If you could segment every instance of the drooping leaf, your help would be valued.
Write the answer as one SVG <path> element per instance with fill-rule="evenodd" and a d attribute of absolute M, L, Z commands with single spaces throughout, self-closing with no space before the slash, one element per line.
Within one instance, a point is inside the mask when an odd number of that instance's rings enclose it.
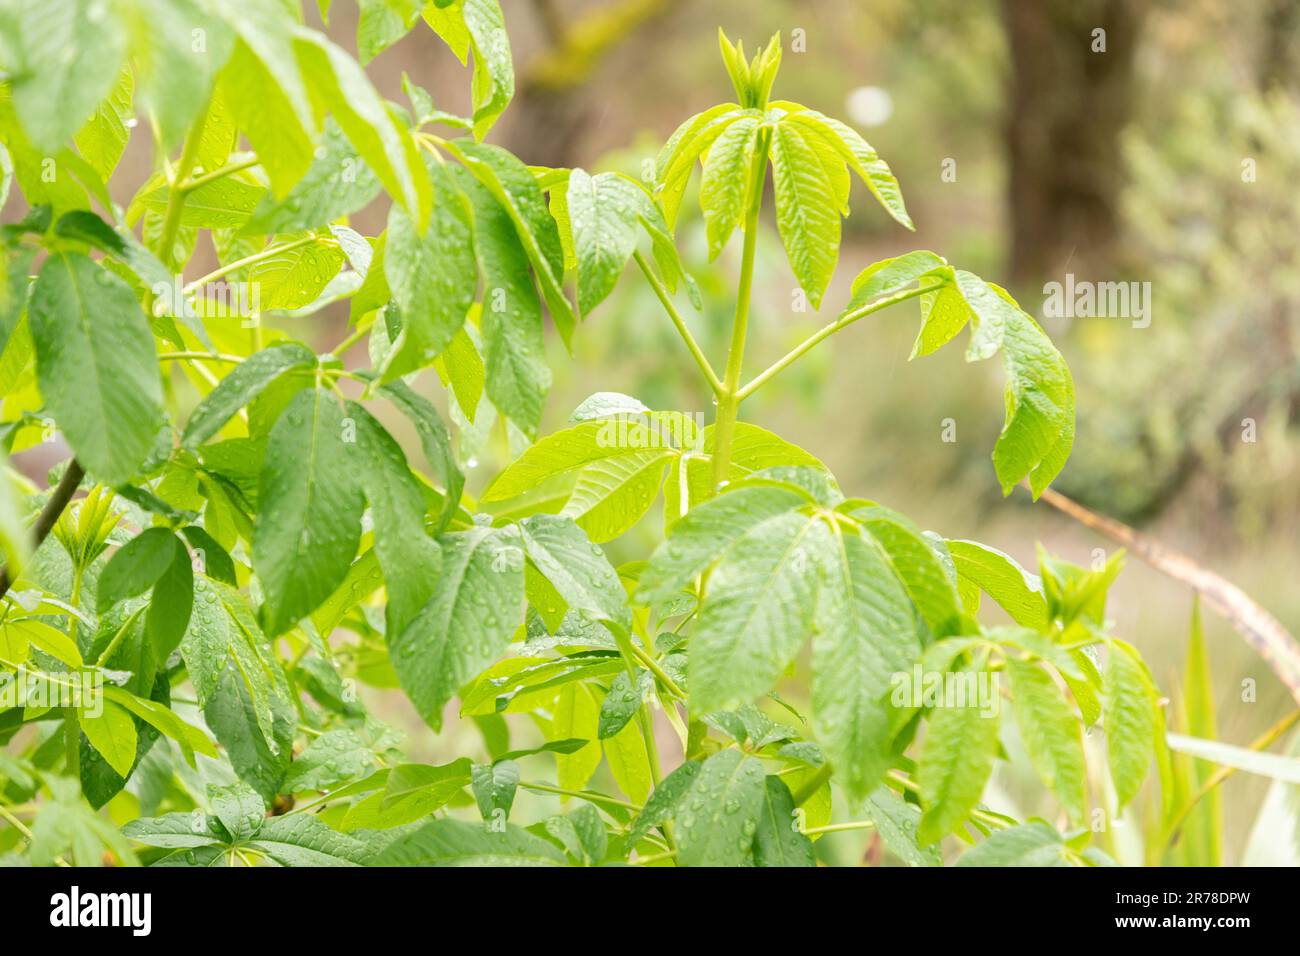
<path fill-rule="evenodd" d="M 133 293 L 123 280 L 79 253 L 59 252 L 47 258 L 32 292 L 29 317 L 42 395 L 85 469 L 110 484 L 124 483 L 133 476 L 153 447 L 162 418 L 161 388 L 153 339 L 143 312 Z"/>

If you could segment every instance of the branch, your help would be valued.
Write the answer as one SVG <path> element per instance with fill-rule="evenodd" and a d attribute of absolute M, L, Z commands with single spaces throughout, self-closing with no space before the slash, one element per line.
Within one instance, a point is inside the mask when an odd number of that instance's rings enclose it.
<path fill-rule="evenodd" d="M 33 525 L 34 550 L 41 545 L 71 500 L 85 473 L 78 461 L 74 458 L 69 463 L 65 471 Z M 7 566 L 0 570 L 0 597 L 4 596 L 13 584 Z"/>
<path fill-rule="evenodd" d="M 690 331 L 680 313 L 676 308 L 662 282 L 652 269 L 642 253 L 638 251 L 633 254 L 635 260 L 655 292 L 669 317 L 677 329 L 715 394 L 721 393 L 723 386 L 712 366 Z"/>
<path fill-rule="evenodd" d="M 1202 596 L 1206 603 L 1226 619 L 1265 662 L 1300 704 L 1300 644 L 1273 615 L 1235 585 L 1176 550 L 1164 546 L 1117 520 L 1094 512 L 1054 490 L 1048 489 L 1041 494 L 1041 500 L 1089 528 L 1123 545 L 1155 569 L 1190 587 Z"/>
<path fill-rule="evenodd" d="M 823 340 L 865 316 L 902 301 L 913 298 L 942 287 L 941 283 L 937 285 L 926 285 L 887 296 L 846 314 L 818 330 L 740 389 L 736 396 L 742 401 L 773 377 Z"/>

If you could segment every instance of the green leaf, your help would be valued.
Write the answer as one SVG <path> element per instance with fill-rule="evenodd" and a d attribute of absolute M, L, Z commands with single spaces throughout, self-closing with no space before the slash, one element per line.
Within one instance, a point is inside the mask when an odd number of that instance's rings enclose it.
<path fill-rule="evenodd" d="M 639 805 L 645 802 L 654 784 L 649 769 L 649 759 L 645 740 L 639 722 L 628 722 L 616 733 L 604 741 L 604 753 L 615 781 L 628 799 Z"/>
<path fill-rule="evenodd" d="M 271 12 L 271 7 L 250 1 L 228 5 L 221 11 L 240 35 L 220 76 L 221 96 L 242 131 L 256 152 L 274 193 L 283 198 L 304 175 L 313 160 L 315 127 L 311 106 L 294 58 L 287 24 Z"/>
<path fill-rule="evenodd" d="M 343 266 L 345 257 L 337 242 L 330 239 L 304 236 L 296 238 L 310 241 L 300 244 L 286 244 L 275 254 L 256 263 L 248 272 L 249 281 L 259 289 L 259 306 L 266 311 L 289 311 L 301 308 L 315 302 L 331 280 L 337 276 Z"/>
<path fill-rule="evenodd" d="M 262 827 L 266 820 L 266 807 L 260 795 L 243 783 L 227 787 L 209 787 L 208 795 L 213 813 L 229 835 L 232 842 L 243 842 L 253 837 Z"/>
<path fill-rule="evenodd" d="M 1300 759 L 1291 756 L 1266 753 L 1211 740 L 1205 740 L 1172 733 L 1165 735 L 1170 749 L 1203 760 L 1249 773 L 1292 784 L 1300 784 Z M 1145 766 L 1141 772 L 1145 774 Z"/>
<path fill-rule="evenodd" d="M 921 751 L 916 779 L 919 786 L 923 813 L 917 836 L 923 845 L 929 845 L 955 829 L 977 805 L 993 769 L 998 747 L 999 718 L 996 712 L 990 715 L 983 712 L 978 704 L 967 701 L 965 706 L 939 706 L 932 710 Z M 965 669 L 955 672 L 960 679 L 971 675 L 978 680 L 992 680 L 988 670 Z"/>
<path fill-rule="evenodd" d="M 996 601 L 1018 624 L 1036 630 L 1045 630 L 1049 623 L 1046 601 L 1043 596 L 1041 579 L 1025 570 L 1005 553 L 975 542 L 949 539 L 947 545 L 960 578 L 970 581 Z"/>
<path fill-rule="evenodd" d="M 75 141 L 79 152 L 95 170 L 103 181 L 107 182 L 121 157 L 130 134 L 129 120 L 133 126 L 132 103 L 134 86 L 131 71 L 124 69 L 119 75 L 109 95 L 98 107 L 85 126 L 76 134 Z"/>
<path fill-rule="evenodd" d="M 406 35 L 418 17 L 421 4 L 415 0 L 359 0 L 360 8 L 357 35 L 358 56 L 362 64 L 368 64 L 373 58 Z"/>
<path fill-rule="evenodd" d="M 805 499 L 794 489 L 759 485 L 736 489 L 709 500 L 689 511 L 671 527 L 668 541 L 658 547 L 641 575 L 636 596 L 641 604 L 653 604 L 668 600 L 690 584 L 692 580 L 725 554 L 745 535 L 775 520 L 782 520 L 787 513 L 805 504 Z"/>
<path fill-rule="evenodd" d="M 643 698 L 641 686 L 634 686 L 631 677 L 624 671 L 615 677 L 601 705 L 598 728 L 598 737 L 603 740 L 613 737 L 621 731 L 635 715 L 641 706 Z M 639 676 L 649 672 L 638 671 Z"/>
<path fill-rule="evenodd" d="M 481 139 L 505 109 L 514 94 L 515 81 L 509 40 L 498 0 L 457 0 L 447 3 L 424 5 L 423 16 L 430 26 L 451 48 L 461 62 L 465 64 L 469 51 L 474 53 L 474 70 L 471 89 L 475 138 Z"/>
<path fill-rule="evenodd" d="M 78 253 L 56 252 L 47 259 L 34 286 L 29 307 L 29 322 L 36 349 L 37 369 L 42 395 L 84 468 L 108 484 L 121 484 L 133 477 L 153 448 L 162 419 L 161 387 L 153 338 L 143 312 L 126 282 Z"/>
<path fill-rule="evenodd" d="M 588 741 L 580 748 L 570 752 L 556 753 L 557 781 L 560 788 L 577 791 L 583 789 L 601 761 L 601 747 L 597 738 L 599 715 L 599 706 L 589 685 L 582 682 L 572 681 L 563 685 L 555 702 L 549 737 L 554 740 L 580 739 Z"/>
<path fill-rule="evenodd" d="M 323 227 L 340 217 L 349 215 L 368 205 L 381 189 L 379 181 L 332 119 L 327 119 L 322 140 L 306 173 L 283 198 L 278 200 L 270 194 L 265 194 L 244 226 L 244 232 L 251 234 L 286 234 Z"/>
<path fill-rule="evenodd" d="M 233 37 L 228 27 L 208 14 L 196 0 L 133 0 L 124 15 L 130 27 L 139 95 L 146 115 L 156 116 L 164 148 L 172 148 L 179 144 L 213 91 L 214 80 L 232 51 Z M 205 54 L 196 56 L 193 50 L 196 27 L 204 30 Z"/>
<path fill-rule="evenodd" d="M 578 309 L 585 316 L 611 293 L 636 247 L 639 214 L 646 197 L 637 184 L 616 173 L 602 173 L 592 176 L 581 169 L 573 169 L 568 181 L 567 202 L 577 265 Z"/>
<path fill-rule="evenodd" d="M 761 867 L 810 867 L 816 865 L 812 841 L 798 829 L 796 808 L 792 794 L 781 778 L 775 775 L 768 775 L 765 780 L 765 790 L 753 846 L 755 863 Z"/>
<path fill-rule="evenodd" d="M 1065 361 L 1040 327 L 1026 314 L 1016 309 L 1008 320 L 1002 346 L 1008 381 L 1006 394 L 1007 418 L 994 450 L 994 465 L 1004 493 L 1008 494 L 1021 479 L 1028 475 L 1034 497 L 1040 495 L 1062 469 L 1073 444 L 1075 413 L 1073 381 Z"/>
<path fill-rule="evenodd" d="M 509 215 L 530 262 L 556 327 L 567 346 L 576 322 L 572 307 L 565 296 L 561 284 L 563 276 L 563 251 L 557 226 L 549 211 L 542 191 L 528 167 L 503 148 L 458 138 L 443 144 L 492 194 Z"/>
<path fill-rule="evenodd" d="M 766 791 L 765 777 L 762 762 L 733 748 L 718 752 L 705 760 L 677 814 L 678 863 L 683 866 L 753 866 L 752 849 L 762 814 Z"/>
<path fill-rule="evenodd" d="M 386 190 L 414 221 L 420 233 L 426 228 L 434 199 L 423 161 L 411 135 L 371 84 L 363 70 L 348 54 L 319 34 L 300 30 L 295 33 L 295 46 L 309 93 L 318 110 L 330 112 L 362 158 L 373 171 Z"/>
<path fill-rule="evenodd" d="M 1086 808 L 1086 769 L 1080 723 L 1061 690 L 1045 669 L 1035 663 L 1008 656 L 1006 667 L 1011 686 L 1013 709 L 1029 756 L 1045 786 L 1055 793 L 1067 811 L 1072 825 L 1083 826 Z"/>
<path fill-rule="evenodd" d="M 566 816 L 549 817 L 544 824 L 547 832 L 563 843 L 568 853 L 582 866 L 597 866 L 604 858 L 607 847 L 607 835 L 596 808 L 588 804 L 584 804 Z"/>
<path fill-rule="evenodd" d="M 503 654 L 519 622 L 523 600 L 523 558 L 515 536 L 500 530 L 476 526 L 466 531 L 442 535 L 438 542 L 441 552 L 441 568 L 432 596 L 403 630 L 389 635 L 390 656 L 401 683 L 422 717 L 436 729 L 440 727 L 443 708 L 460 687 Z"/>
<path fill-rule="evenodd" d="M 282 866 L 348 866 L 365 864 L 371 856 L 371 850 L 364 842 L 332 829 L 317 817 L 309 813 L 269 818 L 256 835 L 256 839 L 248 844 L 249 849 L 263 854 Z"/>
<path fill-rule="evenodd" d="M 627 845 L 634 846 L 652 829 L 672 819 L 689 793 L 703 765 L 701 761 L 688 760 L 661 781 L 655 789 L 628 831 Z"/>
<path fill-rule="evenodd" d="M 1069 865 L 1068 849 L 1059 833 L 1052 827 L 1040 821 L 1031 822 L 996 831 L 980 844 L 964 854 L 957 862 L 957 867 L 1060 867 Z"/>
<path fill-rule="evenodd" d="M 355 423 L 358 452 L 369 463 L 360 476 L 360 483 L 369 505 L 375 540 L 374 548 L 383 571 L 388 598 L 385 613 L 387 633 L 399 633 L 427 602 L 433 593 L 440 566 L 441 556 L 438 546 L 425 530 L 425 500 L 421 485 L 409 469 L 402 449 L 388 432 L 361 405 L 348 401 L 345 409 L 349 419 Z"/>
<path fill-rule="evenodd" d="M 594 542 L 604 542 L 619 537 L 639 521 L 654 503 L 663 480 L 666 465 L 677 457 L 673 449 L 651 449 L 599 460 L 582 468 L 573 489 L 561 513 L 574 519 Z"/>
<path fill-rule="evenodd" d="M 157 527 L 147 529 L 118 549 L 103 568 L 97 585 L 96 609 L 101 614 L 119 601 L 139 595 L 150 588 L 169 568 L 175 556 L 178 541 L 174 533 L 165 528 Z"/>
<path fill-rule="evenodd" d="M 181 539 L 172 534 L 172 561 L 154 584 L 146 617 L 146 630 L 159 661 L 166 661 L 184 637 L 191 614 L 194 596 L 194 576 L 189 552 Z"/>
<path fill-rule="evenodd" d="M 535 435 L 552 377 L 545 358 L 541 308 L 529 269 L 529 260 L 510 217 L 489 190 L 462 169 L 457 179 L 473 210 L 474 247 L 484 287 L 481 321 L 485 352 L 486 391 L 494 404 L 528 435 Z"/>
<path fill-rule="evenodd" d="M 915 229 L 906 211 L 898 183 L 887 165 L 858 133 L 843 123 L 813 110 L 801 109 L 786 118 L 783 122 L 794 125 L 818 135 L 829 145 L 844 156 L 850 167 L 864 182 L 878 201 L 897 222 L 909 229 Z"/>
<path fill-rule="evenodd" d="M 265 593 L 264 625 L 271 636 L 281 633 L 321 604 L 345 577 L 360 541 L 363 498 L 356 481 L 357 465 L 346 441 L 344 416 L 337 398 L 321 388 L 299 392 L 280 416 L 270 435 L 260 477 L 260 514 L 253 540 L 253 564 Z"/>
<path fill-rule="evenodd" d="M 507 824 L 504 831 L 487 830 L 480 824 L 450 819 L 438 819 L 430 822 L 390 844 L 371 861 L 375 866 L 563 866 L 565 862 L 561 851 L 549 842 L 518 827 Z"/>
<path fill-rule="evenodd" d="M 666 224 L 670 230 L 674 229 L 682 198 L 697 160 L 732 123 L 743 117 L 759 117 L 758 111 L 743 109 L 736 104 L 730 103 L 716 106 L 692 117 L 681 124 L 664 145 L 656 160 L 656 189 Z"/>
<path fill-rule="evenodd" d="M 197 448 L 218 432 L 225 423 L 260 394 L 283 374 L 291 370 L 313 368 L 318 360 L 312 351 L 299 343 L 288 342 L 274 345 L 255 353 L 237 365 L 203 400 L 190 416 L 181 439 L 182 446 L 191 449 Z"/>
<path fill-rule="evenodd" d="M 758 118 L 747 116 L 732 122 L 710 147 L 703 168 L 700 192 L 700 202 L 706 225 L 710 260 L 717 258 L 741 219 L 746 203 L 754 151 L 758 136 Z"/>
<path fill-rule="evenodd" d="M 8 64 L 14 105 L 26 133 L 36 147 L 51 153 L 78 132 L 112 90 L 125 54 L 125 37 L 117 16 L 94 0 L 52 0 L 48 3 L 19 5 L 14 20 L 6 25 L 6 59 L 18 58 Z"/>
<path fill-rule="evenodd" d="M 129 713 L 114 703 L 104 701 L 100 714 L 92 714 L 85 709 L 78 711 L 78 720 L 82 731 L 95 749 L 122 778 L 129 777 L 135 761 L 138 737 L 135 725 Z"/>
<path fill-rule="evenodd" d="M 906 801 L 887 786 L 881 786 L 864 802 L 862 812 L 864 818 L 872 822 L 875 830 L 887 848 L 903 862 L 910 866 L 938 867 L 943 865 L 943 859 L 938 846 L 920 847 L 917 836 L 921 813 L 916 806 Z"/>
<path fill-rule="evenodd" d="M 771 158 L 778 228 L 796 279 L 807 295 L 811 305 L 817 309 L 835 268 L 840 242 L 840 217 L 835 198 L 825 178 L 818 156 L 797 127 L 781 122 L 772 129 Z"/>
<path fill-rule="evenodd" d="M 83 659 L 76 642 L 65 633 L 48 624 L 34 618 L 10 619 L 4 626 L 6 638 L 14 649 L 20 649 L 29 645 L 45 653 L 74 670 L 83 666 Z"/>
<path fill-rule="evenodd" d="M 830 530 L 821 518 L 792 512 L 755 526 L 736 542 L 712 572 L 691 640 L 689 683 L 692 711 L 709 712 L 748 702 L 771 688 L 813 629 L 818 576 L 830 543 Z"/>
<path fill-rule="evenodd" d="M 1154 750 L 1159 718 L 1155 685 L 1135 648 L 1123 641 L 1112 641 L 1109 645 L 1104 680 L 1104 722 L 1109 768 L 1120 810 L 1136 796 L 1149 769 Z"/>
<path fill-rule="evenodd" d="M 472 769 L 472 787 L 481 816 L 485 822 L 504 821 L 508 816 L 515 797 L 520 777 L 519 766 L 512 760 L 501 760 L 489 765 L 475 764 Z"/>
<path fill-rule="evenodd" d="M 594 620 L 606 621 L 624 628 L 630 627 L 630 612 L 625 591 L 616 572 L 599 546 L 592 544 L 583 531 L 569 518 L 547 515 L 534 515 L 519 523 L 524 549 L 528 558 L 574 611 L 584 613 Z"/>
<path fill-rule="evenodd" d="M 893 675 L 910 672 L 921 650 L 910 601 L 879 547 L 870 539 L 840 530 L 823 562 L 825 578 L 817 600 L 817 627 L 813 641 L 812 717 L 818 740 L 836 769 L 837 780 L 857 799 L 874 791 L 891 762 L 893 732 L 897 729 L 899 710 L 891 701 Z"/>
<path fill-rule="evenodd" d="M 291 759 L 296 713 L 288 702 L 260 687 L 256 699 L 241 677 L 242 672 L 232 665 L 224 668 L 217 688 L 204 707 L 204 720 L 226 752 L 231 765 L 242 780 L 254 788 L 267 803 L 275 799 Z M 272 729 L 268 735 L 264 733 L 262 726 L 268 720 Z"/>
<path fill-rule="evenodd" d="M 933 638 L 939 639 L 960 633 L 962 629 L 962 607 L 955 582 L 932 544 L 907 518 L 887 508 L 876 506 L 853 513 L 885 550 L 892 568 L 907 589 L 908 594 L 925 621 Z"/>
<path fill-rule="evenodd" d="M 431 164 L 428 177 L 434 185 L 435 199 L 433 218 L 427 233 L 421 234 L 414 221 L 400 206 L 394 205 L 390 211 L 383 261 L 384 274 L 402 315 L 402 330 L 383 368 L 383 381 L 391 381 L 408 372 L 428 365 L 445 350 L 464 322 L 475 295 L 477 277 L 469 205 L 447 170 L 439 164 Z"/>
<path fill-rule="evenodd" d="M 1193 737 L 1212 740 L 1218 736 L 1214 697 L 1213 673 L 1202 623 L 1199 595 L 1193 598 L 1192 616 L 1180 710 L 1185 716 L 1178 726 Z M 1191 863 L 1212 866 L 1222 865 L 1223 851 L 1223 813 L 1221 792 L 1216 787 L 1204 795 L 1189 815 L 1184 828 L 1184 844 Z M 1192 760 L 1189 770 L 1197 790 L 1205 785 L 1214 772 L 1207 763 Z"/>
<path fill-rule="evenodd" d="M 403 383 L 395 382 L 381 388 L 379 393 L 391 401 L 414 425 L 425 456 L 444 492 L 442 508 L 432 530 L 436 534 L 444 530 L 458 506 L 464 484 L 464 476 L 458 467 L 447 428 L 431 402 L 416 393 Z"/>
<path fill-rule="evenodd" d="M 347 781 L 358 778 L 374 767 L 375 757 L 369 746 L 356 732 L 348 729 L 331 730 L 312 741 L 291 765 L 282 785 L 285 792 L 296 793 L 307 791 L 328 791 Z"/>

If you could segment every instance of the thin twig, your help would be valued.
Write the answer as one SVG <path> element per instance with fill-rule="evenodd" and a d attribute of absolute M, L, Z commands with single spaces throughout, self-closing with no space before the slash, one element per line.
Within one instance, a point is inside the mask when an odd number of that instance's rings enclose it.
<path fill-rule="evenodd" d="M 34 550 L 42 544 L 67 506 L 85 474 L 84 470 L 74 457 L 69 463 L 63 475 L 33 525 Z M 7 566 L 0 570 L 0 597 L 4 596 L 13 584 Z"/>
<path fill-rule="evenodd" d="M 1238 587 L 1180 552 L 1160 544 L 1118 520 L 1097 513 L 1051 489 L 1045 489 L 1041 496 L 1043 501 L 1087 527 L 1119 543 L 1157 570 L 1190 587 L 1202 596 L 1206 603 L 1227 620 L 1264 661 L 1288 689 L 1296 701 L 1300 704 L 1300 644 L 1273 615 Z"/>

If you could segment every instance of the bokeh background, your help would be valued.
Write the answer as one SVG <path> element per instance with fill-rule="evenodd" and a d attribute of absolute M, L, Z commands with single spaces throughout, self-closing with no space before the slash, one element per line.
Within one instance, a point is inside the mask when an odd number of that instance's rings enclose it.
<path fill-rule="evenodd" d="M 1300 253 L 1300 0 L 539 0 L 502 0 L 518 73 L 516 98 L 490 137 L 532 164 L 640 171 L 683 118 L 733 96 L 717 52 L 717 28 L 753 47 L 780 30 L 786 51 L 775 92 L 854 124 L 892 166 L 918 228 L 913 236 L 891 222 L 856 185 L 835 281 L 821 314 L 801 311 L 768 206 L 765 212 L 747 367 L 756 371 L 836 314 L 857 271 L 878 259 L 923 247 L 1010 289 L 1030 314 L 1042 313 L 1045 282 L 1075 279 L 1151 283 L 1150 325 L 1141 329 L 1125 318 L 1041 319 L 1073 369 L 1078 393 L 1079 437 L 1057 488 L 1094 509 L 1128 522 L 1237 582 L 1295 633 L 1300 632 L 1300 355 Z M 879 499 L 947 537 L 975 537 L 1034 567 L 1036 541 L 1066 559 L 1088 565 L 1111 544 L 1022 493 L 1001 497 L 989 457 L 1003 417 L 998 363 L 967 365 L 957 345 L 916 363 L 906 361 L 919 320 L 909 303 L 854 325 L 812 354 L 742 411 L 825 460 L 848 494 Z M 582 398 L 599 389 L 632 393 L 653 407 L 710 412 L 694 367 L 647 289 L 632 274 L 582 327 L 571 359 L 551 340 L 556 379 L 542 432 L 559 427 Z M 1114 631 L 1141 648 L 1166 693 L 1178 687 L 1186 654 L 1192 594 L 1132 559 L 1112 593 Z M 1206 614 L 1220 739 L 1243 745 L 1295 706 L 1283 687 L 1226 623 Z M 422 24 L 367 66 L 381 92 L 400 101 L 403 72 L 452 112 L 467 111 L 469 73 Z M 731 316 L 738 244 L 709 264 L 697 207 L 688 198 L 677 237 L 706 301 L 692 320 L 702 344 L 719 362 Z M 1239 774 L 1224 786 L 1225 862 L 1298 862 L 1291 835 L 1254 827 L 1269 782 Z M 411 732 L 410 754 L 435 761 L 477 746 L 473 725 L 453 723 L 436 738 L 392 693 L 378 707 Z M 1020 816 L 1053 813 L 1028 773 L 1000 771 L 989 801 Z M 114 187 L 124 204 L 150 167 L 148 136 L 135 136 Z M 462 446 L 477 491 L 510 456 L 490 441 Z M 328 348 L 344 335 L 345 313 L 329 310 L 304 321 L 298 333 Z M 612 550 L 616 560 L 642 556 L 659 536 L 654 513 Z M 335 1 L 325 29 L 355 53 L 357 6 Z M 847 835 L 825 851 L 849 861 L 863 853 L 866 837 Z M 377 204 L 353 218 L 362 233 L 378 235 L 387 212 Z M 21 463 L 33 475 L 46 465 L 38 449 Z M 957 441 L 943 441 L 949 418 Z"/>

